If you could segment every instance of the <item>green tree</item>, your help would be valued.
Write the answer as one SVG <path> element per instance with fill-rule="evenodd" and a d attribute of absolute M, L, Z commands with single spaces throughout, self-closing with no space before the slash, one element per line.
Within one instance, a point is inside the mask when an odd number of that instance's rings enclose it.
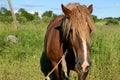
<path fill-rule="evenodd" d="M 33 14 L 34 18 L 35 19 L 40 19 L 39 14 L 40 13 L 36 12 Z"/>
<path fill-rule="evenodd" d="M 110 20 L 114 18 L 111 17 L 110 17 L 103 18 L 106 20 Z"/>
<path fill-rule="evenodd" d="M 11 14 L 10 10 L 5 9 L 7 8 L 2 7 L 0 10 L 0 14 L 4 16 L 11 16 Z"/>
<path fill-rule="evenodd" d="M 25 9 L 21 8 L 18 10 L 18 14 L 21 16 L 26 18 L 28 22 L 29 21 L 32 21 L 34 18 L 33 14 L 27 12 Z"/>
<path fill-rule="evenodd" d="M 119 25 L 119 24 L 118 20 L 113 19 L 109 19 L 105 24 L 106 25 Z"/>
<path fill-rule="evenodd" d="M 115 19 L 119 20 L 117 21 L 120 21 L 120 17 L 119 17 Z"/>
<path fill-rule="evenodd" d="M 45 11 L 42 15 L 42 17 L 47 16 L 48 17 L 52 17 L 53 12 L 51 11 Z"/>
<path fill-rule="evenodd" d="M 42 15 L 42 20 L 46 23 L 47 23 L 52 19 L 58 16 L 57 14 L 53 13 L 53 11 L 45 11 Z"/>
<path fill-rule="evenodd" d="M 0 20 L 1 22 L 5 22 L 9 23 L 13 21 L 12 18 L 12 16 L 10 10 L 5 9 L 7 8 L 2 7 L 0 10 Z"/>
<path fill-rule="evenodd" d="M 92 17 L 95 23 L 96 22 L 100 20 L 96 17 L 98 16 L 92 15 Z"/>
<path fill-rule="evenodd" d="M 54 13 L 53 14 L 53 18 L 57 17 L 58 15 Z"/>
<path fill-rule="evenodd" d="M 27 21 L 26 17 L 22 16 L 17 13 L 15 14 L 17 19 L 19 22 L 19 23 L 23 23 L 27 22 Z"/>

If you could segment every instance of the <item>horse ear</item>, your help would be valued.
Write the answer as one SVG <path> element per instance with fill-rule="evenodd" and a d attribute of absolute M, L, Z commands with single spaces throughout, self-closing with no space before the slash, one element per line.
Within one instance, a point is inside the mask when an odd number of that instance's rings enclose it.
<path fill-rule="evenodd" d="M 93 11 L 93 5 L 91 5 L 93 4 L 89 5 L 88 9 L 91 14 Z"/>
<path fill-rule="evenodd" d="M 67 8 L 62 4 L 61 3 L 62 10 L 66 17 L 69 18 L 70 18 L 72 11 Z"/>

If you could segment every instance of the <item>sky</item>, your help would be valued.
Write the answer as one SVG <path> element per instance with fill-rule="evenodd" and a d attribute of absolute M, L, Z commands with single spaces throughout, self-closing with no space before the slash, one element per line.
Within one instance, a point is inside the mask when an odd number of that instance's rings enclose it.
<path fill-rule="evenodd" d="M 120 17 L 120 0 L 11 0 L 14 11 L 15 12 L 19 10 L 20 8 L 24 8 L 26 10 L 31 13 L 38 12 L 39 12 L 39 16 L 40 15 L 44 12 L 50 10 L 51 10 L 55 13 L 58 14 L 62 14 L 61 5 L 62 4 L 66 5 L 66 4 L 70 3 L 74 3 L 74 2 L 82 4 L 80 5 L 85 5 L 90 6 L 88 5 L 93 4 L 93 12 L 92 14 L 97 16 L 98 18 L 113 17 Z M 9 8 L 7 1 L 8 0 L 0 0 L 0 8 L 3 7 L 7 8 L 8 10 Z"/>

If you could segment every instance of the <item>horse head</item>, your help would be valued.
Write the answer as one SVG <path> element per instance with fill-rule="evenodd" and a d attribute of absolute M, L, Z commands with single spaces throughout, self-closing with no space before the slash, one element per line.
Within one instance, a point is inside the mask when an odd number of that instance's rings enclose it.
<path fill-rule="evenodd" d="M 67 45 L 72 49 L 75 56 L 75 61 L 76 65 L 80 72 L 81 71 L 86 72 L 91 65 L 90 56 L 90 34 L 91 32 L 95 32 L 95 28 L 93 24 L 93 20 L 91 16 L 91 14 L 93 10 L 93 8 L 91 4 L 89 7 L 84 6 L 86 5 L 81 5 L 76 3 L 74 5 L 68 4 L 67 6 L 61 5 L 62 9 L 63 12 L 65 16 L 63 17 L 62 21 L 61 26 L 57 27 L 57 29 L 59 29 L 62 34 L 63 41 L 64 40 L 67 44 L 65 45 Z"/>

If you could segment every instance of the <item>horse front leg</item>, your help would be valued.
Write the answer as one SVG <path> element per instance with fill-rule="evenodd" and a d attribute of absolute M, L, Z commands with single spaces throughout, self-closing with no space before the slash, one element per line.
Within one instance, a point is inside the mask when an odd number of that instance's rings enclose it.
<path fill-rule="evenodd" d="M 59 68 L 56 62 L 52 61 L 51 64 L 52 64 L 52 68 L 55 68 L 54 72 L 55 78 L 55 80 L 61 80 L 60 75 Z"/>
<path fill-rule="evenodd" d="M 54 68 L 55 68 L 54 72 L 55 76 L 55 80 L 70 80 L 67 78 L 69 77 L 65 75 L 67 75 L 64 70 L 63 71 L 63 66 L 61 65 L 56 65 L 59 63 L 56 63 L 52 62 L 53 69 Z"/>
<path fill-rule="evenodd" d="M 61 59 L 60 59 L 58 63 L 54 62 L 56 61 L 51 61 L 51 63 L 54 70 L 55 68 L 54 73 L 56 76 L 56 80 L 68 80 L 68 76 L 69 72 L 67 68 L 67 64 L 65 59 L 65 55 L 63 55 Z"/>

